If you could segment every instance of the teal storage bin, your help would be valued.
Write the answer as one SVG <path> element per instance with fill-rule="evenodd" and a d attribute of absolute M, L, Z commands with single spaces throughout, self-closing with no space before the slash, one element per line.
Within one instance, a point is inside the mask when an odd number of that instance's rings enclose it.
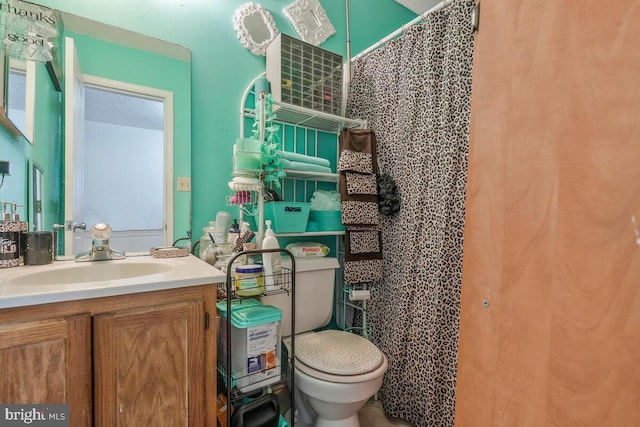
<path fill-rule="evenodd" d="M 272 229 L 277 233 L 297 233 L 306 231 L 307 224 L 309 217 L 310 207 L 310 203 L 290 202 L 269 202 L 264 204 L 264 216 L 265 220 L 271 220 Z"/>
<path fill-rule="evenodd" d="M 216 302 L 217 314 L 216 321 L 217 329 L 216 327 L 217 337 L 217 353 L 223 363 L 226 363 L 227 345 L 227 323 L 226 319 L 227 311 L 227 300 Z M 231 308 L 232 312 L 239 310 L 261 305 L 259 300 L 252 298 L 244 298 L 246 299 L 233 300 L 231 303 Z"/>
<path fill-rule="evenodd" d="M 312 232 L 313 231 L 344 231 L 345 229 L 341 221 L 341 211 L 331 211 L 311 210 L 309 214 L 308 225 L 306 231 Z"/>
<path fill-rule="evenodd" d="M 281 348 L 280 326 L 283 312 L 275 306 L 263 305 L 258 301 L 253 299 L 245 299 L 232 302 L 231 319 L 231 342 L 226 343 L 226 301 L 217 304 L 219 311 L 224 304 L 220 319 L 220 330 L 224 332 L 219 335 L 218 356 L 225 366 L 228 350 L 232 355 L 232 383 L 243 393 L 250 392 L 280 381 L 281 375 Z"/>

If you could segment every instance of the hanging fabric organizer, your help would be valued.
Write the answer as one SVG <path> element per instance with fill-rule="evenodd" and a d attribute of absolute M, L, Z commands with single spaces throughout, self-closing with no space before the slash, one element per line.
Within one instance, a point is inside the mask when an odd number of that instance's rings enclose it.
<path fill-rule="evenodd" d="M 382 278 L 382 244 L 381 233 L 379 229 L 380 219 L 378 208 L 378 195 L 376 185 L 377 162 L 376 147 L 376 138 L 374 132 L 369 129 L 343 129 L 339 136 L 339 145 L 340 153 L 338 166 L 339 176 L 339 186 L 341 198 L 341 217 L 346 230 L 345 237 L 344 285 L 350 285 L 374 282 Z"/>

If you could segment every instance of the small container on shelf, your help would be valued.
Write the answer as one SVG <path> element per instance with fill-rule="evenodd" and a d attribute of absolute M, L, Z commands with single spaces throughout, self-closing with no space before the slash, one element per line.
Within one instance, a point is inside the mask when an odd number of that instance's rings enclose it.
<path fill-rule="evenodd" d="M 263 266 L 255 264 L 250 264 L 246 265 L 237 265 L 235 269 L 234 282 L 235 293 L 240 296 L 251 296 L 258 295 L 264 292 L 264 273 Z"/>

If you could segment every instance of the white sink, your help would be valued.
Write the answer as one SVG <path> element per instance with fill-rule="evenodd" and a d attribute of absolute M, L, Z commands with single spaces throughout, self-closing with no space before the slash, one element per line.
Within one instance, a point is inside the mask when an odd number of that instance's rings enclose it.
<path fill-rule="evenodd" d="M 178 288 L 224 282 L 226 275 L 193 255 L 174 258 L 156 258 L 148 256 L 128 256 L 124 259 L 92 262 L 56 261 L 50 264 L 38 266 L 22 266 L 0 270 L 0 309 L 81 299 L 111 296 Z"/>
<path fill-rule="evenodd" d="M 28 286 L 37 285 L 50 285 L 109 281 L 133 278 L 167 272 L 174 269 L 176 265 L 169 263 L 154 263 L 144 262 L 124 263 L 119 260 L 112 261 L 104 261 L 80 263 L 73 263 L 66 267 L 47 271 L 26 272 L 10 279 L 7 284 Z"/>

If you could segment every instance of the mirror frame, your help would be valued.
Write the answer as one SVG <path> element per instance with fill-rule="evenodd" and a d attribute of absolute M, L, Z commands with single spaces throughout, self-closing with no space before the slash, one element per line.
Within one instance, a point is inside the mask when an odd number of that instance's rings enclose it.
<path fill-rule="evenodd" d="M 265 56 L 268 45 L 278 36 L 279 32 L 271 14 L 262 6 L 252 2 L 243 4 L 233 15 L 234 28 L 242 45 L 256 55 Z M 257 43 L 252 36 L 251 29 L 245 26 L 244 19 L 253 15 L 257 15 L 261 17 L 266 29 L 270 34 L 268 38 L 262 42 Z"/>
<path fill-rule="evenodd" d="M 34 146 L 35 118 L 36 77 L 37 72 L 36 67 L 37 62 L 10 57 L 5 55 L 7 59 L 7 65 L 5 69 L 6 87 L 5 99 L 6 109 L 4 112 L 7 118 L 30 144 Z M 22 127 L 17 123 L 16 117 L 12 117 L 9 110 L 11 99 L 7 97 L 11 91 L 10 88 L 12 84 L 11 75 L 12 71 L 24 74 L 25 84 L 24 92 L 19 93 L 24 104 L 24 114 Z"/>
<path fill-rule="evenodd" d="M 323 42 L 336 32 L 325 11 L 318 0 L 298 0 L 283 9 L 286 15 L 303 41 L 310 43 L 317 46 Z M 307 19 L 310 15 L 319 25 L 313 29 L 307 25 Z"/>
<path fill-rule="evenodd" d="M 21 136 L 21 133 L 15 125 L 8 117 L 8 106 L 6 100 L 8 89 L 8 62 L 7 57 L 4 53 L 4 50 L 0 50 L 0 121 L 11 134 L 17 137 Z"/>

